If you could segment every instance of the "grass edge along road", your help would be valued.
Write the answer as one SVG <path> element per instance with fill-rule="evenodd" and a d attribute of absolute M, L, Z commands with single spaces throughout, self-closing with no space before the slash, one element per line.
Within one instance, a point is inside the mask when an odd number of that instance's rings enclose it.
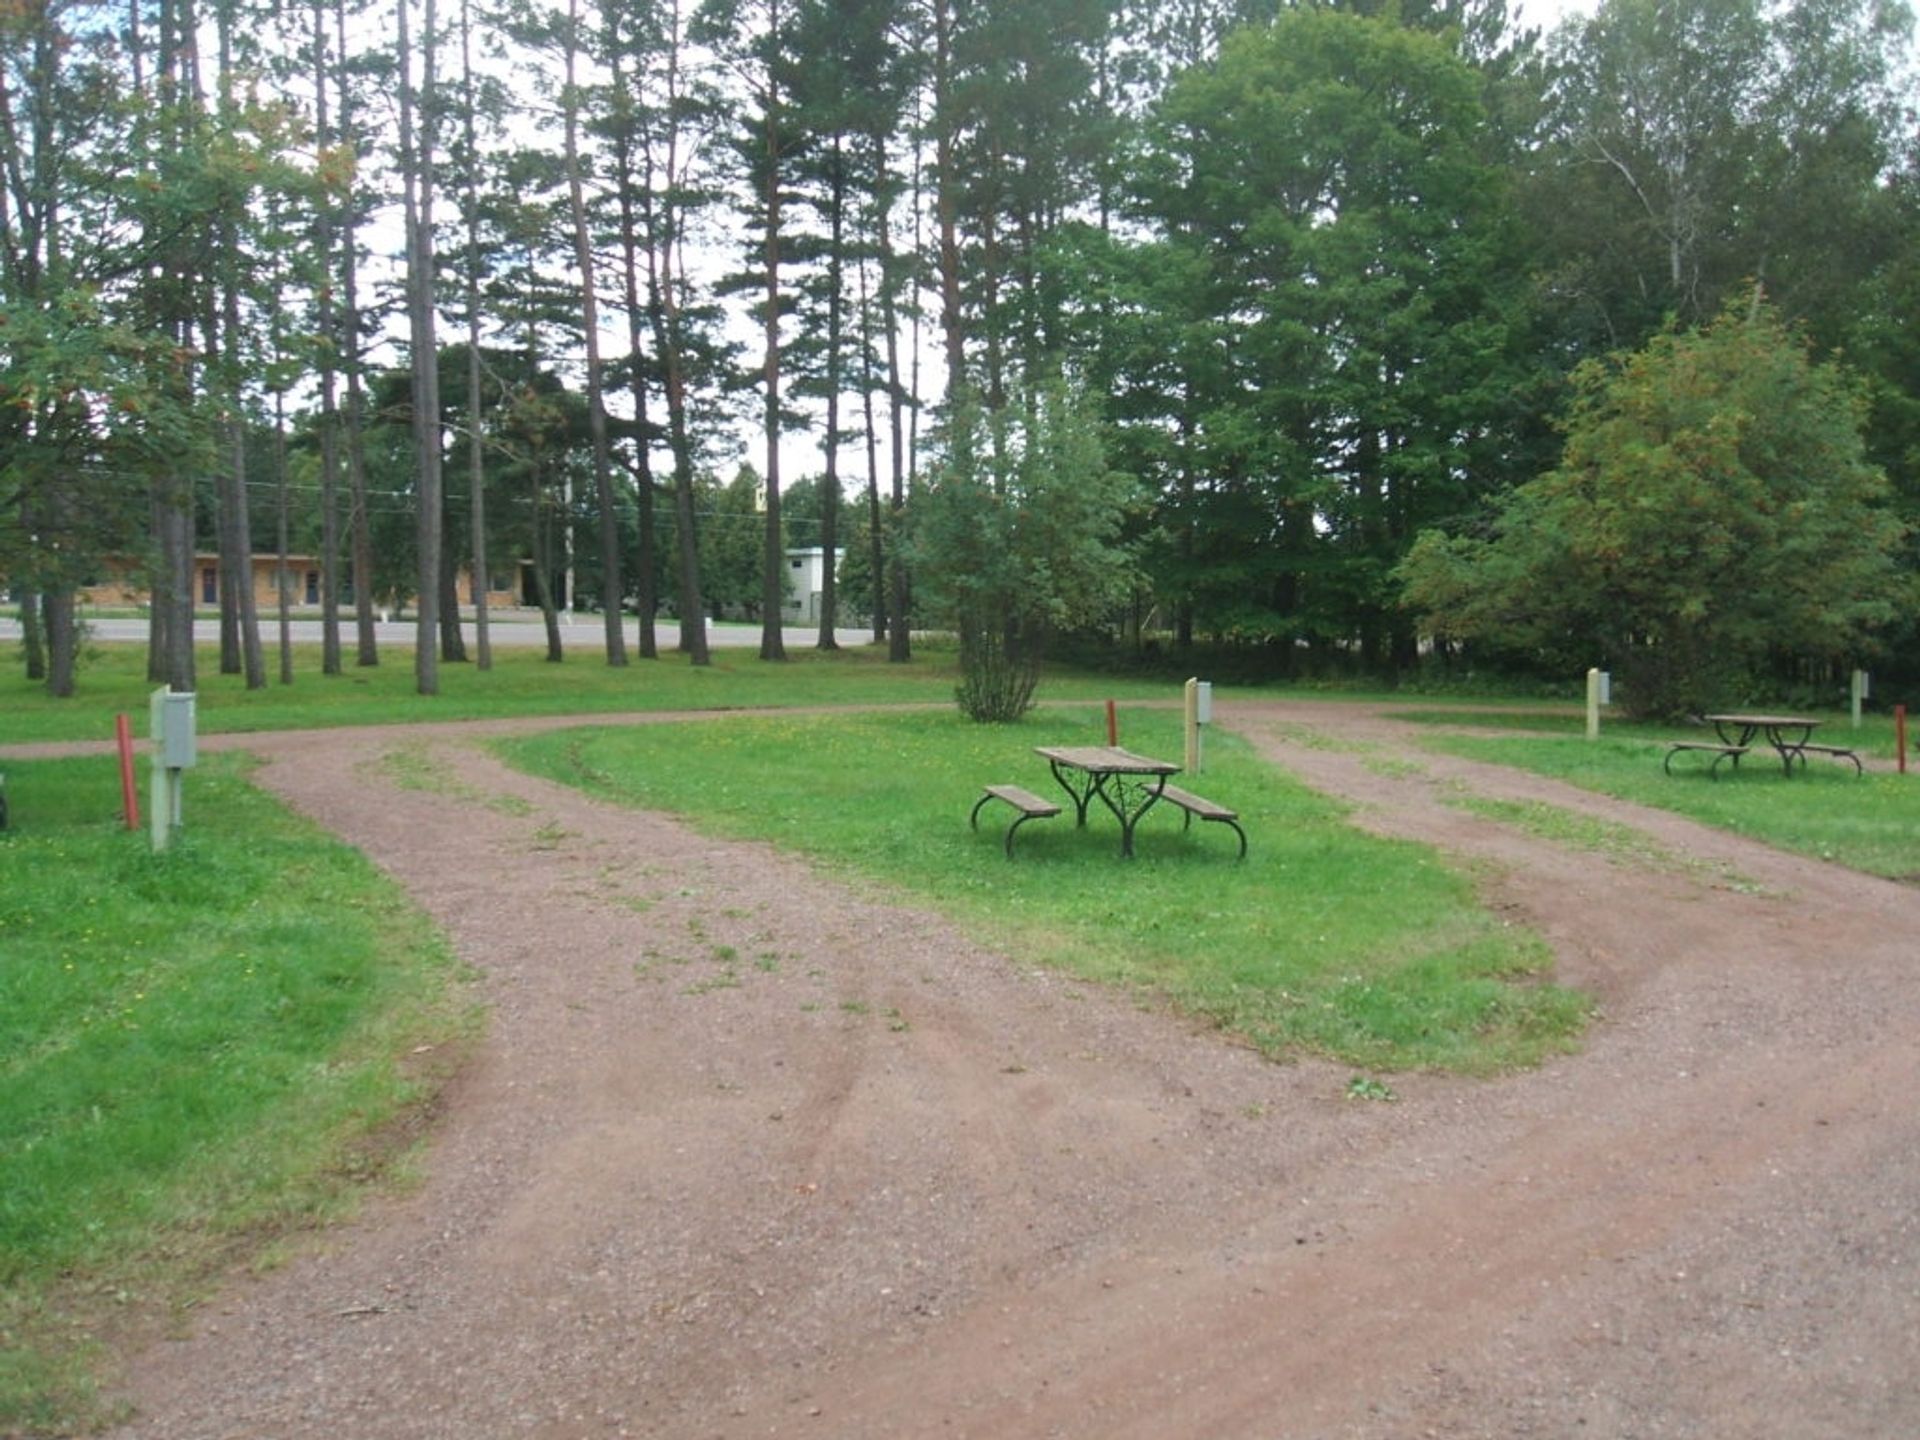
<path fill-rule="evenodd" d="M 1206 771 L 1190 785 L 1239 810 L 1252 842 L 1244 863 L 1224 827 L 1196 824 L 1186 832 L 1169 806 L 1143 820 L 1133 862 L 1119 859 L 1115 822 L 1098 812 L 1077 832 L 1071 813 L 1022 828 L 1012 863 L 1001 850 L 1009 812 L 989 805 L 975 833 L 966 820 L 983 782 L 1012 780 L 1045 793 L 1053 784 L 1032 746 L 1102 740 L 1098 711 L 1055 705 L 1014 726 L 977 726 L 943 713 L 723 718 L 693 726 L 571 730 L 496 742 L 511 764 L 628 804 L 677 812 L 712 834 L 769 840 L 940 911 L 1019 958 L 1162 996 L 1278 1057 L 1303 1050 L 1379 1071 L 1436 1068 L 1478 1074 L 1529 1065 L 1576 1042 L 1589 1006 L 1584 996 L 1550 983 L 1551 953 L 1538 937 L 1500 921 L 1476 901 L 1470 882 L 1426 846 L 1367 835 L 1347 823 L 1339 806 L 1265 765 L 1231 735 L 1211 736 Z M 1146 753 L 1180 754 L 1179 717 L 1135 710 L 1125 713 L 1123 743 Z"/>
<path fill-rule="evenodd" d="M 1773 846 L 1895 880 L 1920 879 L 1920 776 L 1875 768 L 1857 777 L 1851 766 L 1815 756 L 1788 780 L 1772 752 L 1761 746 L 1736 770 L 1723 764 L 1717 779 L 1709 777 L 1705 764 L 1676 760 L 1671 776 L 1662 769 L 1668 741 L 1699 738 L 1699 732 L 1652 726 L 1612 726 L 1593 742 L 1585 741 L 1580 718 L 1506 720 L 1496 715 L 1413 712 L 1396 718 L 1506 730 L 1499 737 L 1434 734 L 1422 738 L 1423 746 L 1469 759 L 1522 769 L 1629 802 L 1669 811 Z M 1856 733 L 1841 722 L 1827 726 L 1827 739 L 1844 744 L 1858 743 L 1863 756 L 1886 758 L 1892 755 L 1891 723 L 1877 716 Z"/>
<path fill-rule="evenodd" d="M 890 664 L 883 647 L 794 652 L 782 663 L 763 662 L 750 650 L 715 650 L 712 665 L 695 668 L 677 654 L 610 668 L 599 653 L 584 649 L 559 665 L 530 650 L 500 650 L 486 672 L 471 664 L 442 664 L 439 696 L 416 695 L 410 651 L 393 653 L 380 667 L 348 667 L 338 676 L 320 674 L 318 646 L 296 647 L 297 679 L 249 692 L 239 676 L 219 674 L 217 651 L 203 648 L 198 653 L 197 726 L 205 734 L 557 715 L 829 705 L 951 703 L 958 672 L 952 645 L 921 642 L 912 663 Z M 136 734 L 145 735 L 150 693 L 143 644 L 92 646 L 74 697 L 56 701 L 14 665 L 0 669 L 0 745 L 44 741 L 112 741 L 116 713 L 130 715 Z M 1047 699 L 1179 694 L 1165 681 L 1111 678 L 1052 668 L 1042 680 L 1041 696 Z"/>
<path fill-rule="evenodd" d="M 0 928 L 7 954 L 0 971 L 0 1155 L 0 1434 L 65 1433 L 100 1422 L 93 1375 L 119 1345 L 159 1331 L 221 1273 L 236 1265 L 268 1263 L 284 1238 L 339 1213 L 366 1180 L 394 1173 L 421 1110 L 478 1026 L 447 946 L 422 915 L 361 856 L 288 812 L 247 781 L 243 756 L 206 756 L 192 778 L 192 825 L 160 856 L 119 823 L 116 769 L 100 759 L 9 762 L 16 828 L 0 834 Z"/>
<path fill-rule="evenodd" d="M 322 675 L 318 645 L 294 646 L 295 681 L 248 691 L 241 676 L 219 674 L 217 649 L 198 648 L 197 724 L 202 735 L 521 717 L 824 706 L 951 703 L 958 678 L 957 655 L 951 638 L 916 636 L 912 662 L 893 664 L 882 646 L 844 647 L 832 653 L 795 647 L 781 663 L 762 662 L 751 649 L 715 649 L 710 667 L 693 667 L 678 653 L 610 668 L 596 649 L 581 645 L 558 665 L 531 648 L 501 648 L 487 672 L 470 663 L 442 663 L 438 696 L 418 696 L 410 649 L 393 651 L 375 668 L 348 664 L 339 675 Z M 126 712 L 142 735 L 151 691 L 145 644 L 112 641 L 88 646 L 74 697 L 54 699 L 18 665 L 18 646 L 0 642 L 0 743 L 112 741 L 115 715 Z M 1042 702 L 1158 699 L 1178 705 L 1183 674 L 1107 674 L 1055 663 L 1045 668 L 1038 694 Z M 1406 692 L 1371 692 L 1333 683 L 1323 688 L 1291 685 L 1283 690 L 1230 687 L 1242 694 L 1280 693 L 1302 701 L 1406 700 Z M 1539 702 L 1475 700 L 1479 703 L 1517 705 Z"/>

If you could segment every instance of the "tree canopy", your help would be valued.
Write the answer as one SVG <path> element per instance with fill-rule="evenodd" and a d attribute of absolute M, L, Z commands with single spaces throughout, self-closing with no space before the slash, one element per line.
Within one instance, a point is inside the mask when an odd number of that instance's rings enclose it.
<path fill-rule="evenodd" d="M 912 517 L 912 547 L 926 610 L 937 622 L 951 626 L 959 637 L 962 676 L 958 696 L 962 710 L 977 721 L 1015 720 L 1029 708 L 1049 637 L 1103 620 L 1127 597 L 1134 580 L 1132 555 L 1124 539 L 1125 522 L 1139 492 L 1134 478 L 1109 468 L 1092 410 L 1070 385 L 1057 381 L 994 412 L 966 402 L 952 416 L 939 466 Z"/>
<path fill-rule="evenodd" d="M 1441 635 L 1549 655 L 1597 654 L 1617 673 L 1627 708 L 1648 716 L 1696 713 L 1746 697 L 1766 663 L 1782 654 L 1863 663 L 1876 635 L 1914 595 L 1913 577 L 1896 563 L 1906 528 L 1893 509 L 1885 477 L 1863 454 L 1858 392 L 1837 365 L 1817 362 L 1769 308 L 1737 305 L 1699 331 L 1668 330 L 1637 352 L 1580 367 L 1561 465 L 1502 496 L 1483 535 L 1424 534 L 1402 567 L 1407 599 Z"/>
<path fill-rule="evenodd" d="M 1496 0 L 1320 4 L 1254 0 L 182 0 L 151 12 L 87 0 L 25 0 L 0 20 L 0 576 L 53 656 L 48 683 L 72 689 L 77 589 L 111 558 L 153 582 L 155 678 L 192 684 L 196 555 L 218 551 L 223 669 L 264 685 L 245 550 L 301 541 L 319 552 L 324 674 L 340 669 L 339 612 L 352 599 L 360 665 L 379 663 L 371 598 L 409 569 L 426 649 L 460 662 L 462 560 L 529 580 L 545 606 L 601 604 L 606 662 L 624 661 L 629 603 L 648 658 L 656 609 L 700 614 L 714 597 L 761 612 L 763 657 L 777 661 L 789 481 L 811 475 L 805 540 L 859 552 L 823 585 L 904 659 L 921 602 L 907 532 L 959 496 L 957 474 L 1005 493 L 1030 448 L 1072 442 L 1074 474 L 1128 473 L 1139 489 L 1086 531 L 1129 557 L 1074 624 L 1121 642 L 1215 647 L 1250 672 L 1407 671 L 1432 652 L 1403 590 L 1422 533 L 1467 535 L 1526 488 L 1594 462 L 1565 446 L 1594 423 L 1596 359 L 1671 346 L 1761 297 L 1837 395 L 1857 374 L 1864 407 L 1841 407 L 1909 520 L 1920 513 L 1920 371 L 1911 323 L 1920 240 L 1912 14 L 1903 0 L 1607 0 L 1542 36 Z M 1914 672 L 1915 616 L 1866 609 L 1808 633 L 1776 623 L 1769 653 L 1737 664 L 1781 682 L 1875 642 Z M 530 450 L 509 374 L 552 377 L 541 403 L 573 417 Z M 1505 657 L 1584 668 L 1595 631 L 1506 649 Z M 761 481 L 724 543 L 710 530 L 743 461 Z"/>

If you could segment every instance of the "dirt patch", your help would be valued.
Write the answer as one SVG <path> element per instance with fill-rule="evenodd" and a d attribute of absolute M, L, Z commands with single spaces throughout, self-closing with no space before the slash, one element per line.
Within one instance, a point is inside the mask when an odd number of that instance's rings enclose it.
<path fill-rule="evenodd" d="M 1218 713 L 1276 762 L 1355 805 L 1359 824 L 1436 844 L 1477 868 L 1492 901 L 1552 940 L 1563 980 L 1598 995 L 1605 1010 L 1582 1054 L 1491 1083 L 1396 1076 L 1394 1105 L 1344 1099 L 1350 1071 L 1317 1062 L 1275 1066 L 1178 1017 L 977 947 L 931 914 L 884 904 L 761 846 L 716 842 L 660 816 L 618 810 L 503 769 L 452 729 L 250 737 L 269 785 L 391 871 L 453 936 L 494 1013 L 487 1041 L 447 1098 L 418 1192 L 385 1202 L 276 1274 L 235 1285 L 184 1338 L 149 1350 L 127 1375 L 132 1437 L 813 1436 L 1141 1437 L 1904 1436 L 1920 1432 L 1920 1148 L 1912 1099 L 1920 1075 L 1913 979 L 1920 894 L 1549 782 L 1411 748 L 1410 730 L 1359 707 L 1236 703 Z M 1564 849 L 1443 802 L 1461 789 L 1495 799 L 1556 803 L 1641 831 L 1688 866 Z M 384 748 L 424 746 L 459 786 L 399 785 Z"/>

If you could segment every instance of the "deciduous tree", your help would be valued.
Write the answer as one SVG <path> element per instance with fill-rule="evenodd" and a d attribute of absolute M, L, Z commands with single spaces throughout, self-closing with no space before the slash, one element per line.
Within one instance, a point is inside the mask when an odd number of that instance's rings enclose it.
<path fill-rule="evenodd" d="M 1556 469 L 1510 493 L 1483 534 L 1426 533 L 1402 567 L 1408 601 L 1441 636 L 1490 642 L 1567 664 L 1584 653 L 1619 676 L 1623 702 L 1639 715 L 1675 715 L 1738 699 L 1768 663 L 1784 655 L 1859 662 L 1914 589 L 1895 561 L 1905 527 L 1891 507 L 1885 477 L 1864 458 L 1856 387 L 1835 363 L 1816 363 L 1768 307 L 1737 302 L 1703 331 L 1666 331 L 1640 351 L 1578 369 L 1564 459 Z"/>
<path fill-rule="evenodd" d="M 1136 482 L 1108 467 L 1092 405 L 1065 383 L 1053 382 L 1031 397 L 1016 392 L 1012 403 L 990 412 L 962 399 L 947 422 L 942 461 L 913 511 L 912 541 L 915 569 L 929 612 L 959 634 L 961 674 L 957 697 L 962 712 L 979 722 L 1011 721 L 1029 708 L 1049 638 L 1060 631 L 1104 622 L 1130 592 L 1133 559 L 1123 542 L 1126 517 L 1138 494 Z"/>

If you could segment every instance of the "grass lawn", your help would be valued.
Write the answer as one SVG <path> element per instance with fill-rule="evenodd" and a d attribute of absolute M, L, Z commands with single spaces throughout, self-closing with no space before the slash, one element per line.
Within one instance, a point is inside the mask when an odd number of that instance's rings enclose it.
<path fill-rule="evenodd" d="M 1551 955 L 1538 937 L 1508 927 L 1478 905 L 1468 882 L 1425 847 L 1368 837 L 1347 824 L 1336 805 L 1275 773 L 1227 735 L 1211 736 L 1206 770 L 1190 787 L 1240 810 L 1251 840 L 1248 861 L 1235 864 L 1236 841 L 1224 827 L 1197 823 L 1183 835 L 1178 811 L 1158 810 L 1141 824 L 1133 862 L 1119 859 L 1116 822 L 1102 814 L 1076 832 L 1071 814 L 1023 826 L 1011 864 L 1001 849 L 1011 810 L 992 804 L 973 833 L 965 822 L 983 782 L 1016 781 L 1043 794 L 1056 789 L 1032 745 L 1103 741 L 1100 711 L 1066 705 L 1008 727 L 975 726 L 944 712 L 731 719 L 690 727 L 572 731 L 501 742 L 504 753 L 529 769 L 635 804 L 685 812 L 716 833 L 767 838 L 951 914 L 973 931 L 1027 959 L 1163 995 L 1277 1055 L 1304 1049 L 1374 1069 L 1440 1068 L 1477 1073 L 1530 1064 L 1575 1040 L 1587 1002 L 1546 980 Z M 1124 710 L 1123 741 L 1143 753 L 1180 756 L 1178 715 Z"/>
<path fill-rule="evenodd" d="M 389 650 L 380 666 L 364 670 L 349 663 L 341 676 L 320 674 L 318 646 L 297 647 L 295 683 L 248 692 L 239 676 L 219 675 L 217 650 L 198 651 L 197 719 L 202 734 L 552 714 L 787 706 L 951 702 L 958 673 L 952 648 L 916 642 L 916 661 L 890 665 L 881 646 L 830 653 L 794 648 L 787 663 L 761 662 L 753 649 L 714 649 L 712 666 L 697 669 L 677 655 L 612 669 L 584 637 L 564 664 L 548 663 L 540 650 L 498 647 L 491 670 L 443 663 L 439 696 L 415 695 L 411 650 Z M 0 744 L 45 740 L 111 740 L 115 713 L 128 713 L 136 735 L 145 736 L 151 683 L 146 679 L 144 644 L 92 646 L 74 698 L 54 701 L 13 662 L 0 667 Z M 1126 697 L 1156 694 L 1178 701 L 1178 686 L 1053 670 L 1042 683 L 1041 699 Z"/>
<path fill-rule="evenodd" d="M 149 1333 L 226 1265 L 260 1258 L 274 1241 L 339 1207 L 355 1182 L 384 1169 L 402 1137 L 394 1121 L 431 1086 L 473 1025 L 444 942 L 364 859 L 284 811 L 247 783 L 243 760 L 214 756 L 194 771 L 189 829 L 161 856 L 119 823 L 117 772 L 96 759 L 7 764 L 15 827 L 0 836 L 0 1214 L 0 1433 L 65 1433 L 94 1419 L 90 1371 L 103 1355 L 102 1336 Z"/>
<path fill-rule="evenodd" d="M 1857 777 L 1850 765 L 1816 757 L 1788 780 L 1770 749 L 1757 748 L 1736 771 L 1723 763 L 1716 781 L 1700 758 L 1677 757 L 1670 776 L 1661 768 L 1668 740 L 1701 738 L 1700 733 L 1667 727 L 1606 725 L 1599 740 L 1586 743 L 1581 719 L 1562 721 L 1556 739 L 1525 732 L 1486 738 L 1435 734 L 1425 743 L 1449 753 L 1524 768 L 1615 797 L 1671 811 L 1780 847 L 1887 877 L 1909 879 L 1920 876 L 1920 772 L 1903 775 L 1879 769 Z M 1837 744 L 1857 744 L 1863 756 L 1891 757 L 1894 743 L 1890 720 L 1870 717 L 1856 733 L 1844 717 L 1834 717 L 1817 737 Z M 1470 723 L 1506 725 L 1504 718 L 1475 716 Z M 1459 715 L 1444 723 L 1469 723 Z"/>

